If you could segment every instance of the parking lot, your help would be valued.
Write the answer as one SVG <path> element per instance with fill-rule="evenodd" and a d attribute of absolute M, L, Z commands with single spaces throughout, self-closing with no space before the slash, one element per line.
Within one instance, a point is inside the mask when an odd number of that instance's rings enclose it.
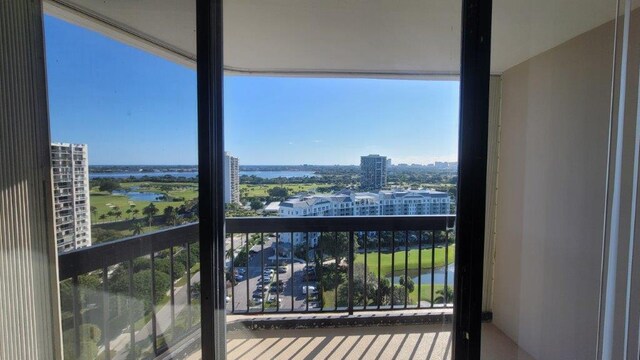
<path fill-rule="evenodd" d="M 290 258 L 279 258 L 282 265 L 278 267 L 269 259 L 275 257 L 275 251 L 272 246 L 273 238 L 265 241 L 264 249 L 250 254 L 248 267 L 234 268 L 234 272 L 238 275 L 236 285 L 229 289 L 227 294 L 231 299 L 227 306 L 227 311 L 237 313 L 248 312 L 261 312 L 264 305 L 264 311 L 276 311 L 277 305 L 275 299 L 280 298 L 279 311 L 307 310 L 307 295 L 304 294 L 303 287 L 308 285 L 317 288 L 317 283 L 313 281 L 308 283 L 304 281 L 304 276 L 306 263 L 299 261 L 293 261 L 293 266 Z M 318 298 L 311 294 L 314 291 L 309 291 L 309 310 L 319 309 Z M 262 285 L 262 292 L 258 286 L 258 283 Z M 275 284 L 281 283 L 280 288 Z"/>

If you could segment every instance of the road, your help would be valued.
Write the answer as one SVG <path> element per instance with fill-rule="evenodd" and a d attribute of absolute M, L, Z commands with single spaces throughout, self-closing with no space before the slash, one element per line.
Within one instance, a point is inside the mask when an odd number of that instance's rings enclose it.
<path fill-rule="evenodd" d="M 233 298 L 233 309 L 228 307 L 227 311 L 243 312 L 247 312 L 247 299 L 251 300 L 254 293 L 258 293 L 257 288 L 258 281 L 262 276 L 263 269 L 262 264 L 266 267 L 272 264 L 269 259 L 275 257 L 275 251 L 272 247 L 273 239 L 265 240 L 264 250 L 258 252 L 250 255 L 248 270 L 249 278 L 238 282 L 228 294 Z M 296 310 L 306 310 L 306 297 L 302 292 L 302 286 L 306 284 L 303 280 L 303 271 L 306 264 L 299 261 L 294 261 L 292 270 L 291 260 L 286 258 L 286 272 L 275 274 L 272 277 L 272 281 L 282 281 L 284 285 L 283 291 L 279 293 L 279 298 L 282 299 L 280 306 L 280 311 L 290 311 L 292 308 Z M 262 305 L 258 303 L 252 308 L 250 302 L 251 311 L 262 311 Z M 310 301 L 309 308 L 311 309 L 317 306 L 317 302 Z M 247 268 L 243 266 L 245 273 Z M 278 295 L 275 291 L 274 294 Z"/>

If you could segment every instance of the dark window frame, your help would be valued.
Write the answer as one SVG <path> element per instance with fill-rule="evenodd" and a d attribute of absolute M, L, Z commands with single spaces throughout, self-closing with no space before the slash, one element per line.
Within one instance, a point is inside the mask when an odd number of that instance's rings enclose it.
<path fill-rule="evenodd" d="M 456 225 L 457 242 L 454 305 L 453 357 L 459 359 L 480 359 L 480 349 L 485 208 L 490 60 L 492 0 L 462 0 L 462 27 L 461 38 L 459 161 L 457 220 Z M 225 223 L 224 219 L 223 176 L 224 151 L 223 112 L 222 0 L 197 0 L 197 59 L 199 186 L 201 285 L 202 289 L 201 306 L 202 317 L 201 342 L 203 359 L 225 359 L 226 353 L 224 246 Z"/>

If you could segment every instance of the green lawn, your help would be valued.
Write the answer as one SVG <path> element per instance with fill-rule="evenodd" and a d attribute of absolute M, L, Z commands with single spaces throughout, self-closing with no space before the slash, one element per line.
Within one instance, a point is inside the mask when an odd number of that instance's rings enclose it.
<path fill-rule="evenodd" d="M 249 184 L 240 184 L 240 192 L 242 197 L 264 197 L 268 196 L 268 190 L 274 187 L 284 187 L 288 189 L 290 194 L 294 194 L 296 193 L 315 190 L 319 186 L 328 186 L 323 184 L 312 183 L 308 184 L 285 184 L 281 185 L 275 184 L 261 184 L 257 185 Z"/>
<path fill-rule="evenodd" d="M 435 261 L 432 265 L 432 249 L 422 249 L 422 271 L 426 270 L 430 271 L 432 267 L 441 267 L 445 265 L 445 247 L 435 249 Z M 391 274 L 392 253 L 382 253 L 380 256 L 380 271 L 383 277 Z M 408 271 L 413 271 L 417 273 L 419 266 L 419 250 L 409 250 L 408 259 Z M 405 251 L 399 251 L 394 254 L 395 259 L 394 266 L 396 274 L 401 274 L 397 271 L 404 271 L 405 267 Z M 377 276 L 378 272 L 378 253 L 367 253 L 367 268 Z M 448 251 L 448 263 L 453 263 L 455 258 L 455 245 L 450 245 Z M 364 254 L 356 254 L 355 263 L 360 263 L 364 264 Z"/>
<path fill-rule="evenodd" d="M 138 218 L 143 218 L 142 210 L 148 205 L 150 201 L 132 201 L 125 195 L 116 195 L 105 192 L 101 192 L 96 188 L 92 188 L 90 194 L 90 205 L 96 208 L 96 213 L 91 216 L 92 223 L 130 219 L 132 215 L 125 212 L 133 205 L 140 211 L 136 216 Z M 120 183 L 124 189 L 129 189 L 133 187 L 137 187 L 139 191 L 148 192 L 164 193 L 171 198 L 184 198 L 184 200 L 178 201 L 159 201 L 153 203 L 158 209 L 158 215 L 162 214 L 165 208 L 169 206 L 178 207 L 188 201 L 198 197 L 197 184 L 191 183 L 171 183 L 167 184 L 148 182 L 133 182 L 131 183 Z M 123 212 L 120 218 L 108 217 L 104 220 L 99 219 L 101 215 L 105 215 L 112 210 L 115 205 Z M 171 190 L 164 191 L 163 186 L 168 186 Z"/>

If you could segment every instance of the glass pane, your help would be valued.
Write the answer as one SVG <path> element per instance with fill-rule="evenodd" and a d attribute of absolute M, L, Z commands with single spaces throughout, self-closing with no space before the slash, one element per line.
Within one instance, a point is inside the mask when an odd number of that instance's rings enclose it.
<path fill-rule="evenodd" d="M 56 234 L 58 248 L 65 359 L 146 359 L 161 356 L 199 356 L 200 299 L 198 228 L 197 125 L 195 55 L 195 0 L 177 3 L 147 1 L 115 2 L 67 1 L 65 5 L 45 6 L 46 51 L 51 130 Z"/>
<path fill-rule="evenodd" d="M 418 357 L 450 357 L 455 247 L 454 223 L 456 197 L 460 38 L 460 4 L 445 5 L 428 2 L 328 2 L 284 1 L 226 1 L 224 14 L 225 78 L 225 144 L 227 155 L 226 190 L 228 289 L 228 358 L 253 356 L 261 358 L 328 357 L 392 358 L 400 353 Z M 419 325 L 407 325 L 408 314 L 415 315 Z M 259 223 L 245 217 L 262 217 Z M 257 331 L 275 326 L 280 330 Z M 406 340 L 402 350 L 396 345 Z"/>
<path fill-rule="evenodd" d="M 491 92 L 490 129 L 487 203 L 488 207 L 484 311 L 492 313 L 493 320 L 483 324 L 482 355 L 485 359 L 533 359 L 596 358 L 603 230 L 606 204 L 607 151 L 612 101 L 612 74 L 614 67 L 615 0 L 576 2 L 568 1 L 540 1 L 494 2 L 492 35 Z"/>

